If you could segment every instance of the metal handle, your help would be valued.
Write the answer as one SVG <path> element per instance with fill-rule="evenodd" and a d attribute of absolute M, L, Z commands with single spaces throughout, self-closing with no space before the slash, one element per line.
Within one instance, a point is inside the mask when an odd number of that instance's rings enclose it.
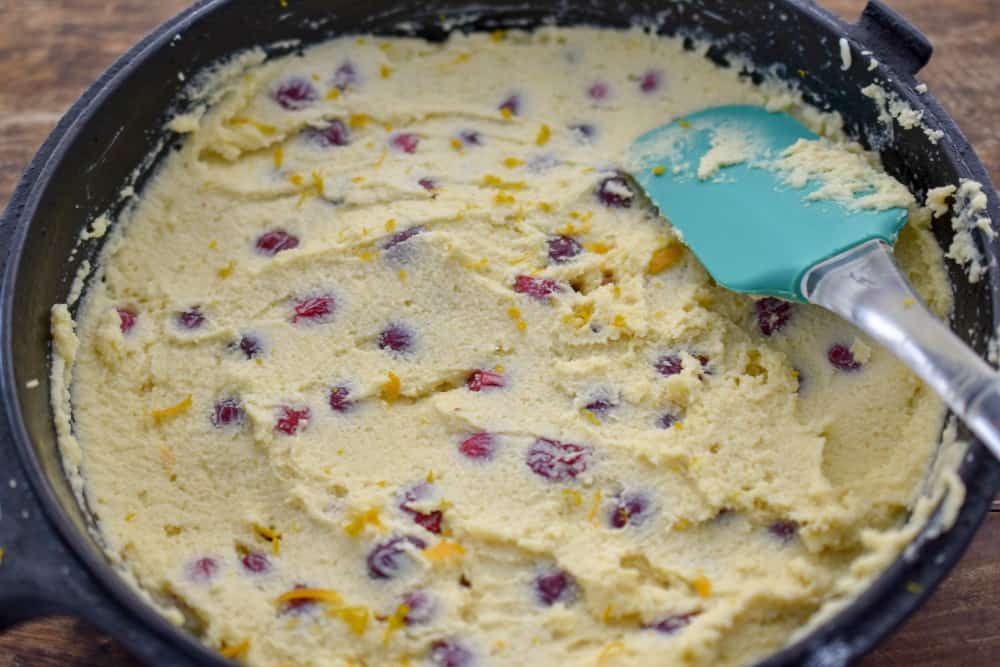
<path fill-rule="evenodd" d="M 938 394 L 996 456 L 1000 459 L 1000 376 L 927 308 L 897 266 L 891 249 L 884 241 L 868 241 L 814 267 L 802 279 L 802 290 L 807 299 L 849 320 L 902 360 Z"/>

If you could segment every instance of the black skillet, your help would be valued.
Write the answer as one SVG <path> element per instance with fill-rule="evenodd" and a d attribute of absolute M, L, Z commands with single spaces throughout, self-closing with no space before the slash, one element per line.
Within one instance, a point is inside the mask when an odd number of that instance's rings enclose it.
<path fill-rule="evenodd" d="M 987 186 L 990 217 L 1000 221 L 1000 207 L 985 171 L 960 131 L 931 95 L 914 94 L 915 74 L 932 55 L 928 40 L 879 1 L 871 1 L 857 24 L 846 24 L 807 0 L 587 0 L 571 3 L 561 0 L 484 2 L 471 7 L 465 0 L 370 0 L 364 3 L 327 0 L 226 0 L 201 1 L 154 31 L 115 63 L 69 110 L 34 158 L 16 190 L 0 224 L 0 257 L 6 258 L 0 296 L 0 384 L 6 413 L 0 421 L 0 545 L 6 553 L 0 566 L 0 629 L 25 619 L 58 612 L 82 617 L 119 639 L 151 666 L 228 665 L 186 632 L 172 626 L 142 600 L 104 560 L 86 513 L 78 506 L 63 473 L 55 441 L 49 398 L 49 307 L 64 301 L 79 264 L 99 251 L 96 243 L 71 253 L 81 227 L 101 211 L 113 210 L 130 173 L 152 151 L 166 152 L 173 138 L 161 131 L 166 111 L 179 100 L 183 86 L 177 72 L 190 75 L 228 53 L 251 46 L 296 39 L 308 44 L 342 33 L 400 34 L 403 20 L 416 27 L 416 34 L 436 40 L 446 37 L 440 17 L 453 17 L 461 30 L 536 26 L 547 22 L 625 27 L 636 17 L 657 18 L 660 32 L 714 41 L 708 56 L 722 64 L 735 53 L 798 83 L 811 103 L 843 112 L 850 133 L 880 151 L 888 170 L 922 197 L 928 188 L 972 178 Z M 761 664 L 836 667 L 855 661 L 906 618 L 920 604 L 957 561 L 985 515 L 1000 483 L 1000 467 L 977 442 L 973 444 L 960 471 L 968 490 L 956 524 L 941 535 L 917 538 L 919 558 L 900 559 L 851 605 L 812 634 Z M 988 277 L 971 286 L 958 268 L 949 267 L 957 292 L 952 327 L 981 354 L 998 323 L 994 307 L 1000 285 L 1000 240 L 976 239 L 990 261 Z M 858 89 L 877 79 L 925 114 L 928 124 L 945 135 L 936 147 L 918 130 L 897 129 L 891 139 L 877 129 L 875 107 Z M 857 64 L 846 72 L 840 69 L 839 40 L 848 37 L 856 62 L 868 63 L 860 51 L 871 50 L 882 64 L 872 72 Z M 950 232 L 946 223 L 938 227 L 940 243 L 948 245 Z M 278 55 L 295 49 L 287 45 L 269 50 Z"/>

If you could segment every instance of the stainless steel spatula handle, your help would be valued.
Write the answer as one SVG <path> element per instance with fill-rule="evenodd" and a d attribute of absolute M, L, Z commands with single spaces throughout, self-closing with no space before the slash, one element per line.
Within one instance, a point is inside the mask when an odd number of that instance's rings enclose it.
<path fill-rule="evenodd" d="M 813 267 L 802 279 L 802 292 L 811 302 L 824 307 L 850 321 L 900 358 L 940 396 L 996 456 L 1000 459 L 1000 375 L 963 342 L 942 322 L 930 312 L 897 266 L 891 249 L 885 242 L 875 240 L 864 243 Z"/>

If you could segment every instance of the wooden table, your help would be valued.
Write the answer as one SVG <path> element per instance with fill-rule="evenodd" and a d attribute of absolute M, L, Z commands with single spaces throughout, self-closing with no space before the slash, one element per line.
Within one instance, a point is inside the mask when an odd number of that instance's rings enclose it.
<path fill-rule="evenodd" d="M 27 162 L 68 105 L 120 54 L 138 37 L 188 4 L 183 0 L 0 0 L 0 202 L 5 202 Z M 929 603 L 863 664 L 867 667 L 974 667 L 1000 665 L 1000 508 L 998 504 L 959 567 L 955 570 Z M 924 30 L 938 50 L 924 74 L 925 80 L 962 127 L 996 179 L 1000 173 L 1000 0 L 890 0 L 892 5 Z M 0 667 L 138 667 L 137 662 L 111 640 L 79 620 L 56 618 L 29 623 L 0 636 Z M 855 17 L 864 5 L 863 0 L 824 0 L 825 4 L 846 17 Z"/>

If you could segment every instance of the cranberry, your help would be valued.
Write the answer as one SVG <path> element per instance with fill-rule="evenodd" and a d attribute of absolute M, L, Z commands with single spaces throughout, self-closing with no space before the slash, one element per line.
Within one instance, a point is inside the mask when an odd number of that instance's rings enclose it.
<path fill-rule="evenodd" d="M 665 413 L 657 419 L 656 424 L 660 429 L 670 429 L 673 425 L 679 421 L 679 417 L 671 413 Z"/>
<path fill-rule="evenodd" d="M 428 655 L 430 662 L 436 667 L 467 667 L 473 664 L 474 654 L 466 647 L 454 640 L 439 640 L 432 643 L 430 651 Z"/>
<path fill-rule="evenodd" d="M 258 357 L 263 351 L 263 345 L 260 340 L 250 334 L 244 334 L 235 346 L 245 355 L 247 359 L 252 359 Z"/>
<path fill-rule="evenodd" d="M 334 87 L 342 91 L 358 82 L 358 75 L 353 63 L 349 61 L 345 61 L 335 71 L 332 83 Z"/>
<path fill-rule="evenodd" d="M 261 553 L 255 552 L 250 552 L 243 556 L 241 562 L 244 568 L 249 572 L 255 574 L 263 574 L 270 570 L 271 564 L 267 556 Z"/>
<path fill-rule="evenodd" d="M 586 123 L 572 124 L 570 128 L 579 143 L 589 143 L 597 136 L 597 128 L 592 124 Z"/>
<path fill-rule="evenodd" d="M 548 238 L 547 242 L 549 259 L 553 262 L 559 264 L 568 262 L 574 258 L 582 252 L 582 245 L 575 239 L 568 236 L 554 236 Z"/>
<path fill-rule="evenodd" d="M 590 98 L 596 101 L 600 101 L 606 99 L 609 95 L 610 89 L 607 83 L 601 82 L 595 82 L 588 88 L 587 93 Z"/>
<path fill-rule="evenodd" d="M 639 86 L 641 91 L 645 93 L 650 93 L 655 91 L 661 86 L 662 73 L 656 70 L 647 70 L 640 78 Z"/>
<path fill-rule="evenodd" d="M 483 460 L 491 459 L 495 452 L 496 446 L 495 440 L 493 434 L 482 432 L 470 435 L 459 444 L 459 452 L 470 459 Z"/>
<path fill-rule="evenodd" d="M 406 326 L 398 324 L 392 324 L 381 332 L 378 337 L 378 347 L 383 350 L 406 353 L 410 351 L 413 345 L 413 332 Z"/>
<path fill-rule="evenodd" d="M 645 494 L 636 492 L 628 492 L 617 497 L 611 508 L 609 522 L 612 528 L 621 529 L 630 525 L 637 526 L 642 524 L 651 511 L 651 504 L 649 498 Z"/>
<path fill-rule="evenodd" d="M 432 596 L 428 593 L 422 590 L 418 590 L 410 593 L 404 597 L 403 603 L 407 606 L 408 610 L 404 619 L 405 625 L 421 625 L 429 622 L 434 616 L 436 605 Z"/>
<path fill-rule="evenodd" d="M 400 133 L 393 135 L 390 139 L 390 144 L 395 148 L 407 154 L 412 154 L 416 152 L 420 139 L 418 135 L 411 133 Z"/>
<path fill-rule="evenodd" d="M 516 116 L 520 115 L 522 102 L 519 94 L 512 94 L 502 101 L 498 107 L 498 110 L 502 111 L 507 110 L 511 115 Z"/>
<path fill-rule="evenodd" d="M 526 461 L 527 466 L 536 474 L 549 480 L 559 482 L 571 480 L 587 470 L 590 449 L 577 444 L 567 443 L 545 438 L 538 438 L 527 452 Z"/>
<path fill-rule="evenodd" d="M 123 334 L 128 334 L 134 327 L 137 320 L 137 315 L 133 310 L 125 308 L 118 308 L 117 311 L 120 322 L 120 329 Z"/>
<path fill-rule="evenodd" d="M 782 541 L 787 542 L 792 540 L 798 534 L 799 525 L 797 522 L 789 520 L 782 520 L 772 523 L 768 528 L 768 533 Z"/>
<path fill-rule="evenodd" d="M 332 316 L 336 306 L 336 299 L 331 295 L 324 295 L 320 296 L 309 297 L 296 302 L 293 307 L 294 312 L 291 323 L 296 324 L 303 320 L 315 322 L 327 322 Z"/>
<path fill-rule="evenodd" d="M 433 178 L 425 177 L 418 180 L 418 184 L 426 190 L 432 192 L 439 188 L 439 184 Z"/>
<path fill-rule="evenodd" d="M 350 393 L 348 387 L 339 386 L 331 388 L 329 396 L 329 405 L 333 411 L 341 413 L 346 413 L 354 406 L 354 402 L 347 399 Z"/>
<path fill-rule="evenodd" d="M 279 411 L 279 415 L 275 425 L 275 430 L 289 436 L 294 435 L 306 426 L 311 416 L 311 410 L 307 407 L 297 409 L 287 406 L 282 406 Z"/>
<path fill-rule="evenodd" d="M 263 234 L 256 240 L 255 247 L 259 253 L 266 256 L 274 256 L 280 252 L 296 248 L 300 242 L 297 237 L 281 229 L 276 229 Z"/>
<path fill-rule="evenodd" d="M 574 597 L 575 584 L 572 577 L 564 570 L 552 569 L 539 574 L 534 581 L 534 588 L 538 599 L 544 606 L 551 606 L 557 602 L 571 602 Z"/>
<path fill-rule="evenodd" d="M 837 369 L 847 372 L 857 371 L 861 368 L 861 364 L 857 361 L 849 348 L 842 344 L 835 344 L 829 348 L 827 355 L 829 362 Z"/>
<path fill-rule="evenodd" d="M 694 617 L 700 612 L 689 612 L 689 613 L 670 615 L 655 623 L 645 626 L 647 629 L 651 629 L 663 634 L 670 635 L 674 634 L 678 632 L 689 625 Z"/>
<path fill-rule="evenodd" d="M 274 100 L 283 108 L 287 110 L 301 110 L 319 99 L 319 94 L 310 82 L 301 78 L 291 78 L 281 83 L 274 93 Z"/>
<path fill-rule="evenodd" d="M 200 310 L 200 306 L 196 306 L 188 310 L 180 312 L 176 316 L 176 322 L 180 327 L 191 330 L 199 328 L 204 323 L 206 318 Z"/>
<path fill-rule="evenodd" d="M 549 279 L 542 279 L 524 275 L 517 275 L 513 288 L 515 292 L 525 294 L 539 301 L 546 301 L 551 294 L 563 291 L 563 289 L 556 281 Z"/>
<path fill-rule="evenodd" d="M 791 303 L 776 298 L 768 297 L 755 302 L 754 307 L 760 331 L 763 335 L 768 337 L 784 328 L 788 322 L 791 314 Z"/>
<path fill-rule="evenodd" d="M 426 549 L 426 542 L 418 537 L 410 536 L 397 536 L 377 545 L 368 555 L 366 560 L 370 577 L 377 579 L 390 579 L 399 574 L 402 567 L 401 557 L 405 554 L 408 545 L 421 550 Z"/>
<path fill-rule="evenodd" d="M 466 385 L 469 390 L 475 392 L 479 392 L 483 389 L 489 387 L 505 387 L 505 379 L 502 374 L 486 369 L 477 369 L 470 374 L 466 380 Z"/>
<path fill-rule="evenodd" d="M 681 357 L 675 354 L 667 354 L 662 356 L 654 362 L 654 367 L 659 374 L 667 377 L 679 374 L 683 369 L 683 365 Z"/>
<path fill-rule="evenodd" d="M 612 408 L 616 407 L 616 403 L 607 398 L 597 398 L 586 404 L 584 408 L 594 414 L 600 416 L 606 415 Z"/>
<path fill-rule="evenodd" d="M 325 148 L 345 146 L 350 143 L 350 133 L 346 125 L 341 120 L 335 119 L 328 122 L 322 127 L 310 127 L 305 130 L 305 136 L 313 143 L 321 148 Z"/>
<path fill-rule="evenodd" d="M 244 417 L 244 411 L 238 399 L 234 398 L 227 398 L 220 401 L 215 404 L 212 416 L 212 422 L 215 427 L 220 428 L 227 426 L 242 424 Z"/>
<path fill-rule="evenodd" d="M 619 173 L 605 178 L 598 184 L 595 190 L 596 197 L 605 205 L 612 208 L 630 208 L 633 202 L 634 192 L 625 177 Z"/>
<path fill-rule="evenodd" d="M 423 512 L 409 507 L 411 503 L 429 498 L 433 492 L 432 488 L 427 482 L 415 485 L 403 494 L 403 499 L 399 506 L 405 512 L 410 515 L 417 524 L 434 534 L 440 534 L 443 517 L 443 512 L 439 510 L 433 510 L 429 512 Z"/>
<path fill-rule="evenodd" d="M 423 227 L 418 225 L 406 229 L 396 233 L 384 241 L 382 245 L 382 250 L 389 250 L 404 243 L 424 231 Z"/>
<path fill-rule="evenodd" d="M 189 567 L 188 573 L 191 579 L 199 583 L 205 583 L 209 581 L 217 575 L 220 569 L 220 564 L 216 559 L 209 557 L 203 557 L 193 562 Z"/>
<path fill-rule="evenodd" d="M 472 130 L 464 130 L 458 133 L 459 140 L 465 145 L 479 146 L 483 145 L 482 136 L 478 131 Z"/>

